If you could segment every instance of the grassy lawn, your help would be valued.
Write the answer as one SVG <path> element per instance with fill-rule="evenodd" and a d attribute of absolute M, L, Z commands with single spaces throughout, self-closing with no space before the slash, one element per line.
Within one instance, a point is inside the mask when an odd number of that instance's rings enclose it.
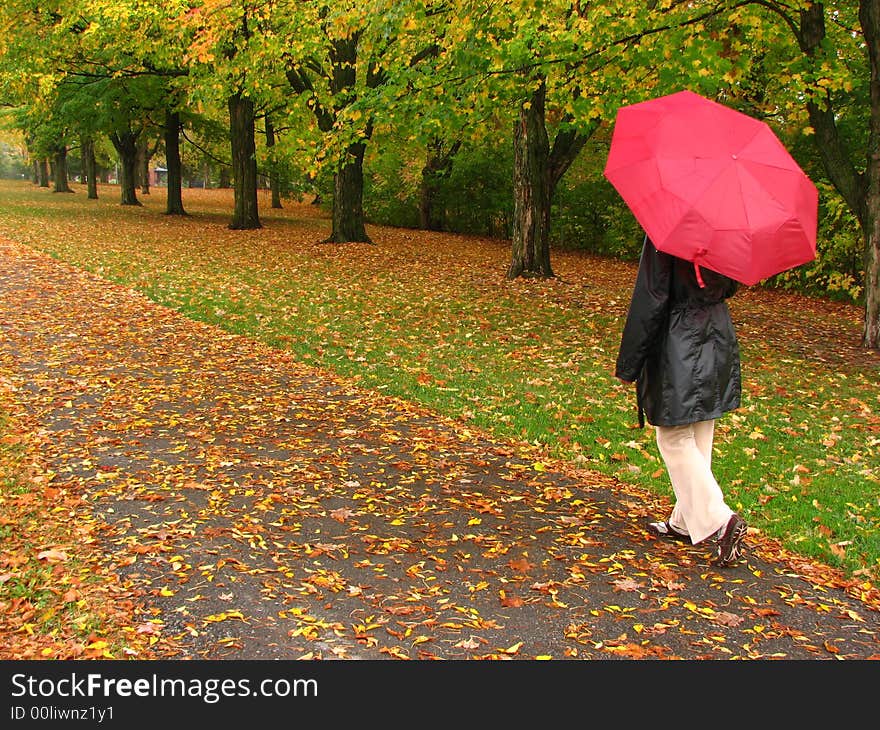
<path fill-rule="evenodd" d="M 184 190 L 187 218 L 164 216 L 164 189 L 142 197 L 143 207 L 120 206 L 117 188 L 101 186 L 98 201 L 88 200 L 82 185 L 72 194 L 55 194 L 26 182 L 0 181 L 0 234 L 137 290 L 187 316 L 270 342 L 305 361 L 358 380 L 363 386 L 418 402 L 496 434 L 542 444 L 555 457 L 668 495 L 670 491 L 650 428 L 638 429 L 633 391 L 612 377 L 617 348 L 636 266 L 577 253 L 553 252 L 554 281 L 505 281 L 509 252 L 505 241 L 369 226 L 374 244 L 323 244 L 330 222 L 318 208 L 286 200 L 283 210 L 271 210 L 267 195 L 260 198 L 263 229 L 230 232 L 231 191 Z M 875 581 L 880 573 L 880 356 L 860 349 L 861 308 L 751 287 L 741 291 L 730 303 L 743 351 L 744 404 L 718 422 L 713 467 L 731 505 L 754 527 L 780 540 L 786 548 Z"/>

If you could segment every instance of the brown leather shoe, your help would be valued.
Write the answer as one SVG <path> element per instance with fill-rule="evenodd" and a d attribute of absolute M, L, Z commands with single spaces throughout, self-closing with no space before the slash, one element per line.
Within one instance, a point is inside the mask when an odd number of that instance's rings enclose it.
<path fill-rule="evenodd" d="M 716 541 L 716 564 L 722 567 L 729 567 L 739 560 L 742 552 L 743 540 L 747 531 L 747 523 L 735 512 L 730 518 L 722 534 Z"/>

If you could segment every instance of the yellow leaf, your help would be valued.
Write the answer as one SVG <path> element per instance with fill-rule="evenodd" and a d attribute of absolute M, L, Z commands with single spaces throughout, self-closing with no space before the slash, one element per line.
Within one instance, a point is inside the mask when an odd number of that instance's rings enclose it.
<path fill-rule="evenodd" d="M 243 614 L 237 610 L 224 612 L 207 616 L 204 620 L 207 623 L 224 621 L 230 619 L 239 619 L 244 620 Z"/>

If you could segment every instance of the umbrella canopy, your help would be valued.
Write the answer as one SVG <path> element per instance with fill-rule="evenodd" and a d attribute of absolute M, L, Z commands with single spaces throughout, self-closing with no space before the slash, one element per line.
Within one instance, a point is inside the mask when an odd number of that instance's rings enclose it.
<path fill-rule="evenodd" d="M 818 191 L 766 123 L 688 91 L 684 91 L 619 108 L 604 173 L 658 249 L 726 275 L 747 285 L 815 259 L 818 206 Z"/>

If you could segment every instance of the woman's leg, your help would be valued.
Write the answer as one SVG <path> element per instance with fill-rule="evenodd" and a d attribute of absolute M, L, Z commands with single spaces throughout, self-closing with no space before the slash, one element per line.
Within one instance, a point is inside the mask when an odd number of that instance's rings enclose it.
<path fill-rule="evenodd" d="M 656 426 L 657 445 L 666 465 L 677 501 L 669 522 L 675 527 L 684 527 L 695 544 L 711 536 L 727 523 L 733 512 L 724 501 L 723 494 L 711 471 L 711 446 L 714 423 L 710 421 L 680 426 L 666 427 Z"/>
<path fill-rule="evenodd" d="M 711 468 L 712 455 L 714 435 L 714 419 L 707 421 L 703 421 L 693 424 L 696 443 L 708 466 Z"/>

